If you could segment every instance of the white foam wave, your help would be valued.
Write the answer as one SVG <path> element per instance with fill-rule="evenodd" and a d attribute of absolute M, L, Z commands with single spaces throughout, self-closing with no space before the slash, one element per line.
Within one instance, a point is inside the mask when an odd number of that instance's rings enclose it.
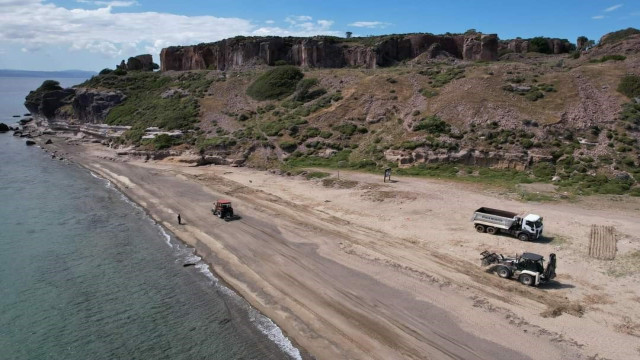
<path fill-rule="evenodd" d="M 278 347 L 292 358 L 298 360 L 302 360 L 300 352 L 282 332 L 280 328 L 270 319 L 263 315 L 253 308 L 250 311 L 250 316 L 252 320 L 256 325 L 259 330 L 278 346 Z"/>

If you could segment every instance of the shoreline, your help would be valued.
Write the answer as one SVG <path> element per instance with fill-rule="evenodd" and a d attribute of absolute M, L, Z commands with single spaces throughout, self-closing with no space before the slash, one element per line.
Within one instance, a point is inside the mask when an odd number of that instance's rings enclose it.
<path fill-rule="evenodd" d="M 308 358 L 308 352 L 298 344 L 279 327 L 273 320 L 256 308 L 219 274 L 215 270 L 211 261 L 205 256 L 194 246 L 179 236 L 174 229 L 167 227 L 168 224 L 156 218 L 153 213 L 130 197 L 123 188 L 116 178 L 111 177 L 97 169 L 92 168 L 81 162 L 68 160 L 73 164 L 87 171 L 96 178 L 107 182 L 112 185 L 114 189 L 130 203 L 144 212 L 149 219 L 153 221 L 155 225 L 159 227 L 164 236 L 169 236 L 168 243 L 172 235 L 178 241 L 192 249 L 194 253 L 206 266 L 206 270 L 211 276 L 210 280 L 214 281 L 214 286 L 221 288 L 225 292 L 231 292 L 224 295 L 227 296 L 236 296 L 247 304 L 249 315 L 252 310 L 265 319 L 270 322 L 275 329 L 264 329 L 259 326 L 255 321 L 252 321 L 253 325 L 262 333 L 272 341 L 282 352 L 286 354 L 292 359 L 297 359 L 302 360 Z M 201 269 L 199 269 L 203 276 L 210 277 L 207 273 Z M 42 145 L 39 146 L 47 153 L 47 149 Z M 274 337 L 271 336 L 274 330 L 277 332 Z"/>
<path fill-rule="evenodd" d="M 211 188 L 218 192 L 229 187 L 233 189 L 230 194 L 242 197 L 233 204 L 241 204 L 248 201 L 247 196 L 262 197 L 269 193 L 260 193 L 259 187 L 267 187 L 263 183 L 261 185 L 252 185 L 241 179 L 246 178 L 245 173 L 256 181 L 256 178 L 278 179 L 276 176 L 249 170 L 228 167 L 188 167 L 187 165 L 161 161 L 150 161 L 149 163 L 128 160 L 123 162 L 117 156 L 110 157 L 107 154 L 112 149 L 100 148 L 97 145 L 79 145 L 65 150 L 70 154 L 65 156 L 89 171 L 95 171 L 106 179 L 110 180 L 121 192 L 143 209 L 155 221 L 170 231 L 186 244 L 192 246 L 216 275 L 253 307 L 273 321 L 298 349 L 308 352 L 318 358 L 350 357 L 350 358 L 390 358 L 402 354 L 401 357 L 422 358 L 431 356 L 435 358 L 457 358 L 451 354 L 447 356 L 440 350 L 433 351 L 427 337 L 417 341 L 404 337 L 404 344 L 395 349 L 387 347 L 388 340 L 406 336 L 397 332 L 397 329 L 402 329 L 388 323 L 384 323 L 391 320 L 385 316 L 381 318 L 376 307 L 366 307 L 357 312 L 357 317 L 341 318 L 348 313 L 339 312 L 324 317 L 316 308 L 307 305 L 323 306 L 324 302 L 318 303 L 313 297 L 294 301 L 280 291 L 287 291 L 290 285 L 282 284 L 279 278 L 264 278 L 251 262 L 259 258 L 253 258 L 251 254 L 243 253 L 243 248 L 234 248 L 234 241 L 226 240 L 227 232 L 219 241 L 196 220 L 203 220 L 209 223 L 210 217 L 194 219 L 194 224 L 189 224 L 191 216 L 186 217 L 187 225 L 183 228 L 184 234 L 172 224 L 173 217 L 167 217 L 167 208 L 171 207 L 170 198 L 164 201 L 144 193 L 157 190 L 153 184 L 143 184 L 147 176 L 172 178 L 170 183 L 176 186 L 202 191 L 201 195 L 211 196 Z M 507 303 L 495 303 L 493 300 L 503 298 L 493 290 L 488 290 L 489 304 L 484 303 L 487 300 L 476 298 L 479 290 L 486 291 L 462 278 L 468 275 L 450 273 L 449 269 L 430 268 L 433 274 L 420 270 L 417 276 L 413 267 L 424 268 L 427 264 L 415 264 L 403 271 L 402 268 L 396 269 L 385 264 L 382 269 L 389 269 L 384 271 L 400 272 L 392 276 L 383 276 L 384 279 L 376 279 L 374 288 L 355 292 L 342 300 L 335 300 L 337 306 L 354 306 L 349 299 L 352 296 L 373 295 L 388 286 L 395 287 L 394 281 L 414 283 L 411 298 L 402 297 L 400 307 L 408 306 L 419 313 L 413 304 L 415 300 L 409 300 L 418 296 L 422 308 L 427 304 L 425 301 L 438 305 L 434 313 L 429 316 L 441 316 L 441 312 L 457 319 L 457 322 L 469 323 L 464 317 L 485 318 L 485 321 L 495 321 L 495 314 L 490 314 L 498 309 L 498 315 L 510 318 L 524 316 L 520 322 L 527 320 L 535 331 L 555 334 L 544 327 L 564 329 L 564 326 L 531 317 L 526 311 L 523 314 L 516 304 L 508 300 L 501 300 Z M 307 251 L 298 251 L 296 256 L 310 256 L 307 260 L 314 262 L 322 258 L 341 258 L 337 262 L 332 260 L 332 266 L 342 266 L 355 260 L 359 272 L 363 271 L 370 274 L 379 273 L 381 269 L 375 257 L 381 253 L 370 251 L 380 245 L 374 239 L 365 243 L 354 238 L 345 238 L 343 229 L 346 224 L 356 225 L 352 222 L 356 219 L 349 216 L 346 223 L 336 224 L 324 222 L 331 219 L 331 215 L 324 215 L 323 212 L 311 214 L 314 218 L 307 218 L 306 212 L 296 214 L 298 210 L 303 210 L 292 204 L 293 208 L 273 207 L 271 203 L 251 202 L 251 208 L 267 206 L 261 212 L 278 215 L 276 217 L 267 217 L 270 220 L 278 223 L 270 227 L 255 217 L 261 213 L 248 215 L 241 225 L 250 222 L 255 225 L 263 225 L 268 230 L 281 229 L 278 232 L 287 230 L 292 225 L 280 220 L 281 217 L 289 220 L 304 220 L 307 226 L 328 226 L 326 229 L 318 231 L 326 234 L 346 239 L 340 241 L 340 246 L 326 242 L 327 239 L 316 236 L 308 232 L 306 234 L 317 249 L 310 253 Z M 523 352 L 511 353 L 519 358 L 527 358 L 525 354 L 531 355 L 537 352 L 552 358 L 561 354 L 581 358 L 579 354 L 588 354 L 580 350 L 584 345 L 570 345 L 577 342 L 571 338 L 571 333 L 564 335 L 564 330 L 550 337 L 550 339 L 556 336 L 560 339 L 557 345 L 554 345 L 549 340 L 537 341 L 537 345 L 527 345 L 525 340 L 500 341 L 499 336 L 508 336 L 509 330 L 497 334 L 486 334 L 488 332 L 479 328 L 467 329 L 464 337 L 456 338 L 461 344 L 477 341 L 482 337 L 502 352 L 499 353 L 509 353 L 509 349 L 521 348 Z M 355 321 L 355 324 L 361 324 L 366 318 L 377 319 L 366 328 L 374 332 L 363 338 L 360 334 L 355 338 L 349 322 Z M 477 294 L 470 297 L 468 294 L 450 303 L 465 307 L 462 311 L 447 305 L 443 300 L 466 287 Z M 325 281 L 317 284 L 313 278 L 303 274 L 297 278 L 310 280 L 325 291 L 333 291 L 334 287 Z M 306 243 L 308 239 L 292 240 L 296 238 L 283 233 L 280 236 L 292 245 Z M 383 329 L 395 329 L 385 339 L 370 335 Z M 379 294 L 374 296 L 371 301 L 392 301 L 393 296 Z M 446 291 L 442 294 L 430 294 L 428 289 L 417 289 L 415 285 L 428 288 L 430 283 L 436 286 L 433 291 Z M 521 305 L 528 304 L 536 309 L 544 310 L 535 301 L 520 299 Z M 413 315 L 400 321 L 398 325 L 415 323 L 416 320 L 421 321 Z M 332 335 L 326 333 L 327 329 L 351 329 L 346 332 L 337 332 Z M 279 241 L 285 241 L 270 237 L 269 244 L 278 246 Z M 447 321 L 442 318 L 443 329 L 458 331 L 446 325 Z M 358 226 L 355 227 L 356 237 L 361 238 L 357 232 L 368 231 Z M 260 245 L 263 241 L 257 238 L 247 244 Z M 393 242 L 395 247 L 399 245 L 403 248 L 408 246 L 415 251 L 413 246 Z M 320 318 L 331 319 L 329 324 L 322 320 L 319 326 L 316 326 Z M 348 275 L 347 268 L 340 270 L 340 276 Z M 374 350 L 377 346 L 380 351 L 373 352 L 363 344 L 368 344 Z M 367 177 L 368 175 L 348 174 L 349 177 Z M 267 268 L 280 274 L 278 266 Z M 358 274 L 359 281 L 372 281 Z M 222 173 L 235 173 L 224 178 L 219 176 Z M 240 212 L 243 215 L 250 210 L 241 207 Z M 486 313 L 465 309 L 468 305 L 471 309 L 476 308 Z M 230 226 L 211 227 L 210 231 L 217 231 L 216 229 Z M 101 155 L 89 154 L 93 150 L 101 152 Z M 205 174 L 211 173 L 214 178 L 208 179 Z M 401 250 L 387 247 L 388 250 L 396 252 Z M 287 275 L 293 281 L 297 275 Z M 363 313 L 362 310 L 367 309 L 373 313 Z M 331 199 L 335 201 L 323 207 L 329 206 L 340 199 Z M 287 256 L 279 261 L 289 261 Z M 343 245 L 343 243 L 352 243 L 353 246 Z M 54 147 L 63 142 L 54 142 Z M 429 332 L 428 328 L 423 328 L 423 332 Z M 420 277 L 417 282 L 411 278 Z M 304 293 L 296 292 L 295 294 L 304 295 Z M 279 257 L 281 254 L 269 255 Z M 495 325 L 488 327 L 494 330 Z M 402 179 L 402 183 L 410 180 Z M 486 278 L 492 282 L 494 278 Z M 366 297 L 357 301 L 362 302 Z M 138 200 L 135 193 L 138 192 Z M 472 320 L 473 323 L 480 320 Z M 318 215 L 322 218 L 315 218 Z"/>

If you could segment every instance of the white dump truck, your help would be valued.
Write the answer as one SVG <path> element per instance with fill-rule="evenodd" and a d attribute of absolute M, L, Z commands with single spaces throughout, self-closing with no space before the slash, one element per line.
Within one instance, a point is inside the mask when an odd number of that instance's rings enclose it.
<path fill-rule="evenodd" d="M 536 240 L 542 235 L 543 229 L 543 218 L 538 215 L 528 213 L 525 217 L 513 212 L 483 207 L 475 211 L 472 219 L 475 228 L 479 233 L 497 234 L 501 232 L 507 233 L 516 237 L 522 241 Z"/>

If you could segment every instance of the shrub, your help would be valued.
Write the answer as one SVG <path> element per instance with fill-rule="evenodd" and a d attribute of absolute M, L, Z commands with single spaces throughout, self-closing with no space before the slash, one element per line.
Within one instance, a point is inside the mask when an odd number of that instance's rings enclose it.
<path fill-rule="evenodd" d="M 284 60 L 277 60 L 274 62 L 274 66 L 283 66 L 289 64 Z"/>
<path fill-rule="evenodd" d="M 176 140 L 172 137 L 166 134 L 160 134 L 153 139 L 153 145 L 156 150 L 160 150 L 164 149 L 169 148 L 174 145 L 175 141 Z"/>
<path fill-rule="evenodd" d="M 127 71 L 121 68 L 118 68 L 113 71 L 113 74 L 119 76 L 123 76 L 127 74 Z"/>
<path fill-rule="evenodd" d="M 349 123 L 345 123 L 345 124 L 338 125 L 333 127 L 335 130 L 347 136 L 351 136 L 356 132 L 357 128 L 357 126 Z"/>
<path fill-rule="evenodd" d="M 538 178 L 546 179 L 550 179 L 554 175 L 556 171 L 555 166 L 549 163 L 543 162 L 536 164 L 532 167 L 532 171 L 534 175 Z"/>
<path fill-rule="evenodd" d="M 61 90 L 62 88 L 59 82 L 54 80 L 45 80 L 41 85 L 36 91 L 48 91 Z"/>
<path fill-rule="evenodd" d="M 617 89 L 619 92 L 630 98 L 640 97 L 640 76 L 631 74 L 623 77 L 620 82 Z"/>
<path fill-rule="evenodd" d="M 438 92 L 434 90 L 426 89 L 424 89 L 419 92 L 423 95 L 423 96 L 427 98 L 431 98 L 437 96 L 438 94 Z"/>
<path fill-rule="evenodd" d="M 392 84 L 397 83 L 397 80 L 393 78 L 390 77 L 386 79 L 386 81 Z"/>
<path fill-rule="evenodd" d="M 528 139 L 522 139 L 521 142 L 522 147 L 526 149 L 528 149 L 532 147 L 534 143 L 533 142 L 532 140 Z"/>
<path fill-rule="evenodd" d="M 281 99 L 293 93 L 295 90 L 297 83 L 305 76 L 296 66 L 281 66 L 268 70 L 257 78 L 247 89 L 246 94 L 259 101 L 275 99 Z"/>
<path fill-rule="evenodd" d="M 311 91 L 309 91 L 310 89 L 318 84 L 318 80 L 315 78 L 311 78 L 307 79 L 303 79 L 297 84 L 295 93 L 292 100 L 304 103 L 315 99 L 325 94 L 326 94 L 326 90 L 322 88 Z"/>
<path fill-rule="evenodd" d="M 325 139 L 327 139 L 333 136 L 332 132 L 328 131 L 323 131 L 318 135 L 321 137 Z"/>
<path fill-rule="evenodd" d="M 236 145 L 236 140 L 230 137 L 220 136 L 222 137 L 205 138 L 199 139 L 196 143 L 196 145 L 201 152 L 207 149 L 212 148 L 227 148 Z"/>
<path fill-rule="evenodd" d="M 603 63 L 610 60 L 617 61 L 622 61 L 626 59 L 626 57 L 621 55 L 605 55 L 598 59 L 594 59 L 590 60 L 590 63 Z"/>
<path fill-rule="evenodd" d="M 312 127 L 306 129 L 305 135 L 309 137 L 316 137 L 320 135 L 321 133 L 321 132 L 318 128 Z"/>
<path fill-rule="evenodd" d="M 449 133 L 450 129 L 450 125 L 445 122 L 435 115 L 424 118 L 413 127 L 414 132 L 415 131 L 425 130 L 432 134 L 438 134 Z"/>
<path fill-rule="evenodd" d="M 536 37 L 529 40 L 529 51 L 531 52 L 535 52 L 547 54 L 552 54 L 553 50 L 549 45 L 549 43 L 547 39 L 543 37 Z"/>
<path fill-rule="evenodd" d="M 544 97 L 544 95 L 542 92 L 538 91 L 530 91 L 524 95 L 526 99 L 532 101 L 536 101 L 539 99 Z"/>
<path fill-rule="evenodd" d="M 109 74 L 113 72 L 113 70 L 108 68 L 106 68 L 102 70 L 99 73 L 99 75 L 105 75 Z"/>
<path fill-rule="evenodd" d="M 282 150 L 286 152 L 290 153 L 294 152 L 297 148 L 297 143 L 292 141 L 281 141 L 279 145 Z"/>

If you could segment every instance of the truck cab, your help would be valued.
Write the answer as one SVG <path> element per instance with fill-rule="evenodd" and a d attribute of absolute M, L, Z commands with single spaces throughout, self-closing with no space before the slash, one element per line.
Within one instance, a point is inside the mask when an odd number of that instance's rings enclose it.
<path fill-rule="evenodd" d="M 533 214 L 529 214 L 523 218 L 522 225 L 522 229 L 530 234 L 531 234 L 531 238 L 536 239 L 540 237 L 542 233 L 543 229 L 543 218 L 538 215 Z"/>

